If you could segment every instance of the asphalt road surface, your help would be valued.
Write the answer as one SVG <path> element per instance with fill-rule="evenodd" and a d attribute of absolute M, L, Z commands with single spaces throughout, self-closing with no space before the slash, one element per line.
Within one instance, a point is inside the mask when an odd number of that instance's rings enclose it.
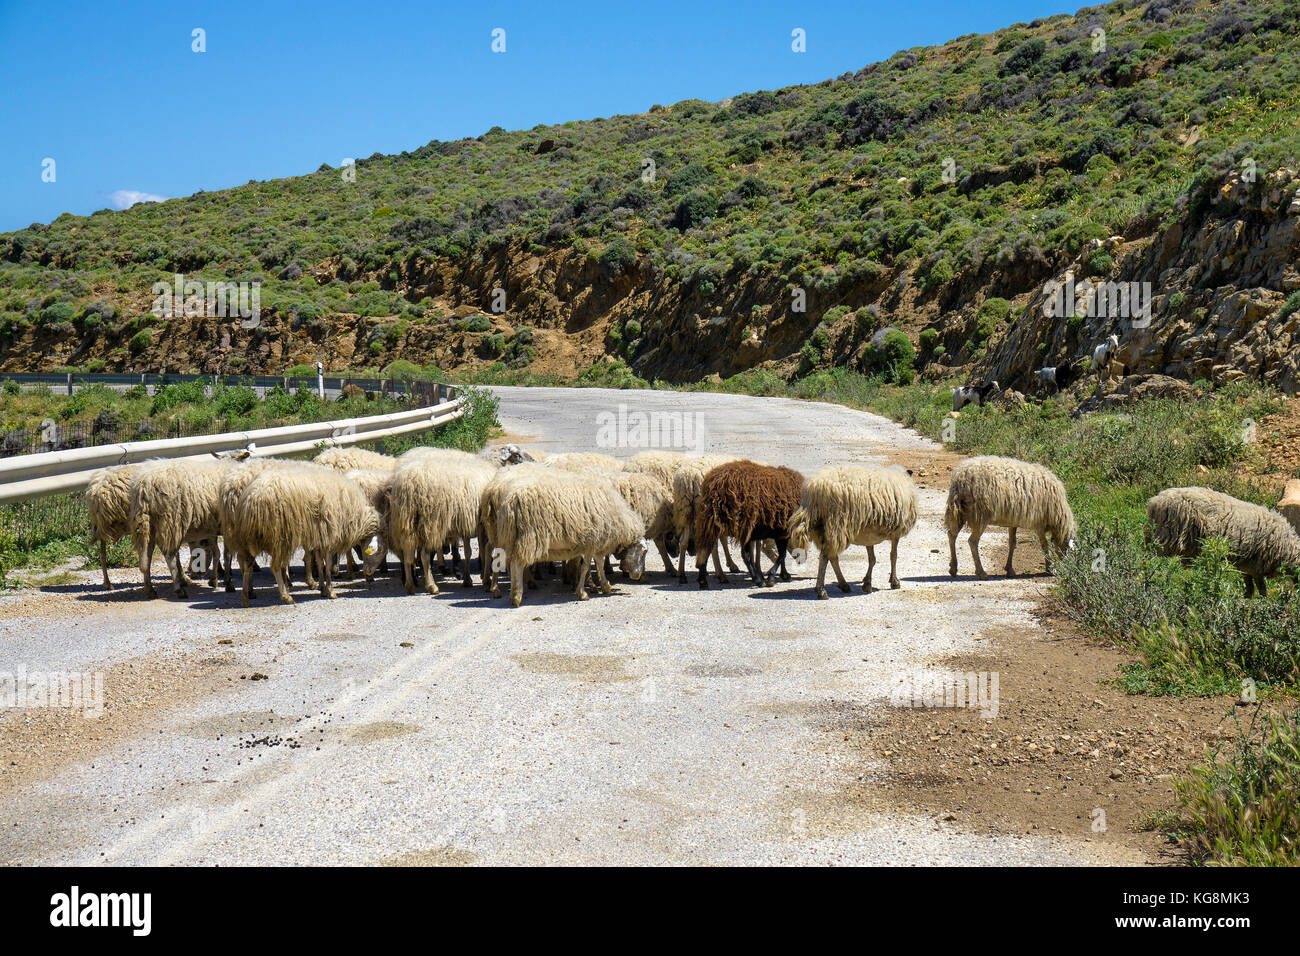
<path fill-rule="evenodd" d="M 95 574 L 0 599 L 0 673 L 89 672 L 103 674 L 103 713 L 96 719 L 66 708 L 32 707 L 0 711 L 0 863 L 152 864 L 591 863 L 650 864 L 1034 864 L 1131 862 L 1121 849 L 1068 839 L 989 837 L 891 806 L 887 756 L 843 750 L 843 721 L 857 725 L 885 706 L 901 676 L 971 647 L 1001 626 L 1034 626 L 1030 611 L 1044 580 L 948 581 L 942 492 L 922 491 L 922 518 L 900 549 L 901 590 L 887 590 L 888 565 L 876 567 L 876 594 L 861 593 L 866 551 L 853 548 L 843 563 L 854 593 L 813 600 L 814 554 L 789 583 L 758 591 L 739 579 L 704 592 L 663 575 L 657 554 L 648 555 L 649 578 L 580 604 L 555 584 L 528 593 L 520 609 L 447 579 L 439 596 L 407 596 L 393 579 L 343 585 L 335 602 L 298 587 L 296 607 L 273 604 L 273 586 L 247 611 L 234 596 L 197 586 L 179 603 L 158 571 L 160 600 L 143 601 L 136 570 L 113 572 L 123 587 L 104 593 Z M 515 440 L 536 451 L 601 450 L 621 457 L 636 453 L 638 413 L 695 451 L 726 451 L 812 472 L 830 463 L 883 462 L 891 449 L 923 451 L 934 445 L 885 419 L 831 405 L 770 398 L 660 392 L 501 388 L 501 421 Z"/>

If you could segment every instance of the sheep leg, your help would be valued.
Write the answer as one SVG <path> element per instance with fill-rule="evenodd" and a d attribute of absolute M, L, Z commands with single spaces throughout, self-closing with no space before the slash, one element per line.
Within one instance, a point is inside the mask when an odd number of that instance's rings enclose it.
<path fill-rule="evenodd" d="M 1051 560 L 1051 553 L 1047 536 L 1045 530 L 1039 530 L 1038 535 L 1041 549 L 1044 555 L 1046 573 L 1052 573 Z M 1007 562 L 1010 564 L 1010 557 Z"/>
<path fill-rule="evenodd" d="M 672 575 L 676 574 L 676 569 L 673 564 L 670 553 L 665 544 L 666 534 L 656 539 L 655 543 L 664 565 L 665 571 L 668 575 Z"/>
<path fill-rule="evenodd" d="M 112 590 L 113 586 L 108 575 L 106 542 L 101 539 L 99 543 L 100 549 L 101 565 L 103 573 L 103 582 L 105 590 Z"/>
<path fill-rule="evenodd" d="M 471 571 L 471 539 L 467 537 L 463 539 L 464 549 L 464 559 L 461 566 L 462 570 L 462 588 L 471 588 L 473 585 Z"/>
<path fill-rule="evenodd" d="M 428 594 L 433 595 L 440 593 L 435 577 L 432 571 L 432 553 L 430 549 L 423 548 L 420 550 L 421 562 L 425 570 L 425 589 Z M 439 563 L 441 566 L 442 560 L 441 555 L 439 555 Z"/>
<path fill-rule="evenodd" d="M 522 601 L 525 587 L 525 567 L 522 561 L 512 557 L 510 561 L 511 592 L 510 599 L 512 606 L 519 607 Z"/>
<path fill-rule="evenodd" d="M 410 549 L 403 549 L 399 552 L 399 556 L 402 566 L 404 588 L 409 595 L 414 593 L 413 571 L 412 567 L 413 555 Z"/>
<path fill-rule="evenodd" d="M 233 584 L 233 568 L 235 557 L 235 553 L 232 549 L 228 541 L 226 541 L 223 550 L 223 574 L 226 593 L 232 593 L 236 590 Z"/>
<path fill-rule="evenodd" d="M 815 592 L 817 599 L 827 600 L 829 596 L 825 588 L 825 576 L 828 563 L 828 555 L 822 551 L 819 555 L 818 571 Z"/>
<path fill-rule="evenodd" d="M 188 598 L 188 593 L 186 587 L 186 583 L 179 558 L 179 549 L 167 553 L 167 562 L 172 575 L 176 598 Z"/>
<path fill-rule="evenodd" d="M 140 552 L 140 568 L 142 573 L 144 594 L 146 598 L 154 598 L 155 594 L 151 579 L 151 573 L 155 544 L 151 536 L 141 543 Z"/>
<path fill-rule="evenodd" d="M 353 580 L 356 574 L 357 566 L 353 558 L 352 548 L 350 548 L 345 552 L 346 566 L 346 570 L 344 576 L 346 580 Z"/>
<path fill-rule="evenodd" d="M 735 564 L 730 553 L 727 540 L 724 536 L 720 542 L 722 551 L 725 554 L 728 570 L 733 573 L 739 573 L 739 569 Z M 721 574 L 721 569 L 719 565 L 719 574 Z"/>
<path fill-rule="evenodd" d="M 969 546 L 975 566 L 977 577 L 982 580 L 986 580 L 988 576 L 982 565 L 979 552 L 979 540 L 984 530 L 984 526 L 980 525 L 972 524 L 969 540 Z"/>
<path fill-rule="evenodd" d="M 707 566 L 710 552 L 713 548 L 697 547 L 696 558 L 697 580 L 700 589 L 709 589 L 708 573 Z"/>
<path fill-rule="evenodd" d="M 897 575 L 898 538 L 891 539 L 891 546 L 890 561 L 891 565 L 890 572 L 890 585 L 891 589 L 897 589 L 901 588 L 901 583 Z"/>
<path fill-rule="evenodd" d="M 717 583 L 727 583 L 728 579 L 722 570 L 720 551 L 726 551 L 726 543 L 724 539 L 715 544 L 712 550 Z M 739 571 L 734 566 L 728 552 L 727 559 L 732 571 Z"/>
<path fill-rule="evenodd" d="M 688 549 L 688 534 L 684 531 L 679 537 L 678 572 L 678 582 L 683 585 L 688 583 L 686 567 L 686 560 Z"/>
<path fill-rule="evenodd" d="M 599 563 L 596 567 L 597 580 L 602 594 L 607 596 L 613 593 L 614 589 L 608 580 L 607 575 L 603 573 Z"/>
<path fill-rule="evenodd" d="M 1013 526 L 1008 528 L 1008 548 L 1005 571 L 1007 577 L 1016 577 L 1013 562 L 1014 552 L 1016 545 L 1017 528 Z"/>
<path fill-rule="evenodd" d="M 281 602 L 290 605 L 295 603 L 290 593 L 287 555 L 279 556 L 272 554 L 271 559 L 271 564 Z"/>
<path fill-rule="evenodd" d="M 867 572 L 862 582 L 865 593 L 869 594 L 873 592 L 872 581 L 872 577 L 877 558 L 874 551 L 874 547 L 872 544 L 868 549 L 869 562 Z"/>
<path fill-rule="evenodd" d="M 950 549 L 950 564 L 949 569 L 950 577 L 956 578 L 958 571 L 958 566 L 956 546 L 957 537 L 961 529 L 961 523 L 954 529 L 949 529 L 948 533 Z"/>
<path fill-rule="evenodd" d="M 239 556 L 242 578 L 241 605 L 246 608 L 250 606 L 253 582 L 253 576 L 250 570 L 253 556 L 246 551 L 240 550 Z"/>
<path fill-rule="evenodd" d="M 786 559 L 788 555 L 788 551 L 789 543 L 788 538 L 777 542 L 777 562 L 779 570 L 778 576 L 781 581 L 786 582 L 791 581 L 792 577 L 786 566 Z"/>
<path fill-rule="evenodd" d="M 332 579 L 335 563 L 335 555 L 329 554 L 327 559 L 323 564 L 323 571 L 320 583 L 320 592 L 323 597 L 333 600 L 338 596 L 333 588 Z"/>
<path fill-rule="evenodd" d="M 316 558 L 314 552 L 304 551 L 304 578 L 306 586 L 313 589 L 317 587 L 315 572 Z"/>
<path fill-rule="evenodd" d="M 209 586 L 215 590 L 218 582 L 218 573 L 221 567 L 221 556 L 220 543 L 215 536 L 212 540 L 212 556 L 216 560 L 209 560 L 208 572 Z"/>
<path fill-rule="evenodd" d="M 840 566 L 838 554 L 832 553 L 828 557 L 837 579 L 837 583 L 840 590 L 846 593 L 851 593 L 851 586 L 846 580 L 843 574 Z"/>

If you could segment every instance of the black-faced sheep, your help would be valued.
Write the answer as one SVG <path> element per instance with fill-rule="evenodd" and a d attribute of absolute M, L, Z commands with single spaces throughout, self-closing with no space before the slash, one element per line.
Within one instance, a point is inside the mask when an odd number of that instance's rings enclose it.
<path fill-rule="evenodd" d="M 896 590 L 901 586 L 897 573 L 898 540 L 912 529 L 917 519 L 917 489 L 906 471 L 897 467 L 832 466 L 818 472 L 804 482 L 801 507 L 792 514 L 789 527 L 791 547 L 806 548 L 809 540 L 819 548 L 820 556 L 815 594 L 826 600 L 825 577 L 828 560 L 834 570 L 840 589 L 846 593 L 852 590 L 840 570 L 839 555 L 851 545 L 866 546 L 870 562 L 863 583 L 864 592 L 872 593 L 871 577 L 876 563 L 874 546 L 887 540 L 891 543 L 889 585 Z"/>
<path fill-rule="evenodd" d="M 613 552 L 627 555 L 625 566 L 633 580 L 641 578 L 644 562 L 644 547 L 640 541 L 643 523 L 607 478 L 586 472 L 573 472 L 542 466 L 522 465 L 506 469 L 485 488 L 481 512 L 492 546 L 502 549 L 511 574 L 511 603 L 517 607 L 523 599 L 526 568 L 540 562 L 577 560 L 576 596 L 586 601 L 585 581 L 593 561 L 602 594 L 613 593 L 604 573 L 603 557 Z M 493 573 L 493 594 L 500 594 Z"/>
<path fill-rule="evenodd" d="M 964 460 L 953 469 L 944 519 L 950 542 L 950 575 L 957 576 L 956 539 L 963 526 L 970 524 L 969 544 L 978 577 L 987 579 L 978 550 L 980 536 L 988 525 L 1008 527 L 1007 576 L 1015 576 L 1013 562 L 1017 528 L 1023 527 L 1037 533 L 1049 573 L 1051 569 L 1051 552 L 1048 545 L 1049 536 L 1060 554 L 1072 545 L 1076 527 L 1062 482 L 1045 466 L 997 456 L 981 456 Z"/>
<path fill-rule="evenodd" d="M 1266 578 L 1278 573 L 1283 566 L 1300 567 L 1300 539 L 1283 514 L 1200 486 L 1167 489 L 1147 500 L 1148 538 L 1164 553 L 1189 559 L 1199 554 L 1205 537 L 1220 537 L 1229 543 L 1233 565 L 1245 575 L 1245 595 L 1250 598 L 1257 587 L 1262 597 L 1267 595 Z"/>
<path fill-rule="evenodd" d="M 959 411 L 968 404 L 980 408 L 989 394 L 999 389 L 999 382 L 995 380 L 980 386 L 963 386 L 953 390 L 953 411 Z"/>
<path fill-rule="evenodd" d="M 745 459 L 720 465 L 705 474 L 696 516 L 695 529 L 697 578 L 700 588 L 708 588 L 707 560 L 716 543 L 726 537 L 733 537 L 741 543 L 742 558 L 756 586 L 772 586 L 772 573 L 779 568 L 781 580 L 791 579 L 784 566 L 791 516 L 800 505 L 803 477 L 791 468 L 762 465 Z M 774 539 L 777 550 L 776 562 L 764 578 L 761 569 L 759 546 L 764 538 Z"/>

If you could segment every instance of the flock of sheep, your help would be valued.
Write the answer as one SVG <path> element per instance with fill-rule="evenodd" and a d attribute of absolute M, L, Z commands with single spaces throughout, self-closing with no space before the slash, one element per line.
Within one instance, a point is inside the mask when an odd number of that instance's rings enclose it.
<path fill-rule="evenodd" d="M 301 549 L 306 585 L 333 599 L 333 577 L 341 558 L 370 581 L 392 552 L 401 562 L 404 588 L 437 594 L 449 553 L 465 587 L 471 587 L 471 544 L 477 539 L 482 584 L 496 598 L 508 573 L 512 605 L 557 562 L 579 600 L 586 600 L 589 574 L 606 595 L 614 561 L 630 580 L 644 577 L 647 547 L 656 546 L 666 573 L 687 583 L 687 554 L 693 554 L 700 588 L 708 588 L 710 555 L 718 582 L 726 582 L 721 559 L 736 573 L 729 544 L 736 543 L 751 582 L 762 588 L 790 578 L 785 558 L 815 545 L 820 553 L 815 594 L 824 599 L 828 563 L 842 591 L 852 590 L 840 570 L 839 556 L 853 544 L 868 548 L 869 564 L 862 588 L 871 593 L 876 544 L 890 543 L 890 587 L 898 588 L 898 543 L 918 521 L 917 488 L 904 468 L 863 465 L 829 466 L 806 479 L 793 469 L 727 456 L 645 451 L 623 460 L 596 453 L 555 454 L 536 460 L 515 445 L 479 454 L 418 447 L 397 458 L 357 448 L 329 448 L 309 462 L 252 457 L 248 450 L 214 456 L 214 460 L 163 460 L 106 469 L 94 475 L 85 495 L 108 589 L 107 544 L 130 533 L 139 558 L 145 596 L 155 596 L 150 574 L 155 548 L 166 558 L 176 596 L 185 598 L 190 581 L 179 555 L 181 544 L 189 544 L 192 570 L 233 592 L 233 559 L 240 561 L 243 606 L 250 606 L 258 557 L 266 556 L 282 602 L 293 604 L 288 562 Z M 983 455 L 963 461 L 953 470 L 944 517 L 952 577 L 958 573 L 956 540 L 965 526 L 977 576 L 987 578 L 979 553 L 980 538 L 988 526 L 1008 527 L 1007 575 L 1011 575 L 1018 528 L 1036 534 L 1047 563 L 1073 546 L 1076 526 L 1063 483 L 1043 465 Z M 1286 565 L 1300 565 L 1300 538 L 1277 512 L 1202 488 L 1167 489 L 1149 501 L 1150 539 L 1166 553 L 1190 558 L 1208 535 L 1227 538 L 1249 595 Z"/>

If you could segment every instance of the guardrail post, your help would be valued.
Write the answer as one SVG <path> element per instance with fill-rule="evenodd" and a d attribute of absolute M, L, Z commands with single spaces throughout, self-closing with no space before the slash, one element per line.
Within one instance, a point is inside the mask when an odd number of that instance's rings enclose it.
<path fill-rule="evenodd" d="M 316 365 L 318 376 L 318 397 L 323 400 L 325 396 L 324 389 L 323 363 L 317 361 Z"/>
<path fill-rule="evenodd" d="M 67 393 L 70 397 L 73 393 L 73 377 L 72 373 L 67 373 Z"/>

